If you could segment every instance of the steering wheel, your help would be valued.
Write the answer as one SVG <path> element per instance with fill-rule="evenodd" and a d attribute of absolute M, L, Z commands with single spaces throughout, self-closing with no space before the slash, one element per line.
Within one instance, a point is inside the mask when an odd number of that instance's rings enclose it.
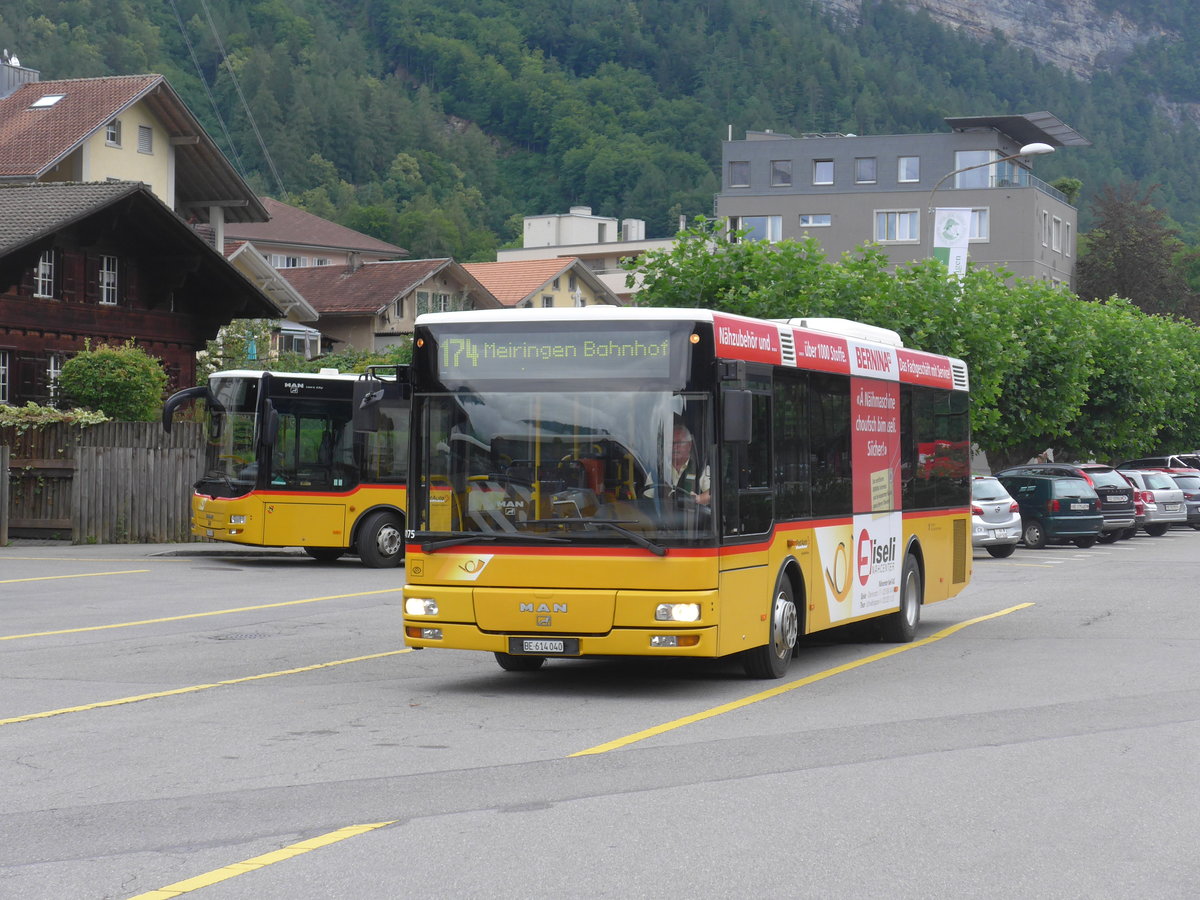
<path fill-rule="evenodd" d="M 676 486 L 662 481 L 654 481 L 646 483 L 641 492 L 643 497 L 658 499 L 667 499 L 673 497 L 677 492 Z"/>

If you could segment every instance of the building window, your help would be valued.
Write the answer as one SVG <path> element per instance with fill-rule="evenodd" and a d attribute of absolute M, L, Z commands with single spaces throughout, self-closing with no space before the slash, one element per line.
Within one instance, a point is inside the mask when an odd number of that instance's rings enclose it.
<path fill-rule="evenodd" d="M 331 264 L 331 260 L 328 258 L 321 257 L 317 257 L 313 259 L 313 266 L 327 266 Z"/>
<path fill-rule="evenodd" d="M 919 182 L 920 178 L 920 158 L 916 156 L 903 156 L 898 158 L 898 181 L 902 183 L 908 183 Z"/>
<path fill-rule="evenodd" d="M 107 124 L 106 129 L 106 135 L 105 139 L 108 146 L 121 147 L 121 123 L 119 119 L 114 119 Z"/>
<path fill-rule="evenodd" d="M 956 151 L 955 158 L 955 170 L 976 166 L 980 167 L 963 172 L 958 172 L 955 176 L 955 188 L 985 188 L 991 186 L 991 167 L 985 164 L 996 158 L 996 150 L 974 150 L 970 151 Z"/>
<path fill-rule="evenodd" d="M 554 305 L 554 297 L 551 295 L 543 295 L 541 299 L 543 308 L 552 308 Z"/>
<path fill-rule="evenodd" d="M 762 241 L 775 242 L 781 240 L 782 216 L 744 216 L 744 217 L 730 217 L 730 231 L 735 233 L 734 240 Z M 743 230 L 747 232 L 742 236 L 737 238 L 736 233 Z"/>
<path fill-rule="evenodd" d="M 1064 256 L 1068 257 L 1072 257 L 1072 226 L 1070 222 L 1064 222 L 1063 251 Z"/>
<path fill-rule="evenodd" d="M 555 278 L 552 283 L 552 290 L 557 291 L 560 289 L 560 278 Z"/>
<path fill-rule="evenodd" d="M 49 108 L 55 105 L 65 97 L 65 94 L 50 94 L 41 97 L 32 102 L 28 108 L 32 109 Z"/>
<path fill-rule="evenodd" d="M 53 250 L 42 251 L 35 273 L 34 296 L 40 298 L 53 298 L 54 294 L 56 267 L 55 254 Z"/>
<path fill-rule="evenodd" d="M 1043 246 L 1048 246 L 1050 238 L 1050 219 L 1048 211 L 1042 211 L 1041 216 L 1041 242 Z"/>
<path fill-rule="evenodd" d="M 63 362 L 63 353 L 52 352 L 48 354 L 47 367 L 47 382 L 49 394 L 48 405 L 52 407 L 57 406 L 60 392 L 58 382 L 61 374 Z"/>
<path fill-rule="evenodd" d="M 394 306 L 394 314 L 396 319 L 403 319 L 404 315 L 403 308 L 404 310 L 404 298 L 401 297 L 396 299 Z"/>
<path fill-rule="evenodd" d="M 142 125 L 138 125 L 138 153 L 153 154 L 153 131 L 150 126 Z"/>
<path fill-rule="evenodd" d="M 577 288 L 577 276 L 573 273 L 568 276 L 568 291 L 574 292 Z"/>
<path fill-rule="evenodd" d="M 884 210 L 875 212 L 875 242 L 914 242 L 919 240 L 919 221 L 918 210 Z"/>
<path fill-rule="evenodd" d="M 829 227 L 832 223 L 832 218 L 831 214 L 800 214 L 799 219 L 801 228 L 812 227 Z"/>
<path fill-rule="evenodd" d="M 813 185 L 832 185 L 834 182 L 834 164 L 833 160 L 813 160 Z"/>
<path fill-rule="evenodd" d="M 771 186 L 791 186 L 793 182 L 792 179 L 792 160 L 773 160 L 771 163 Z"/>
<path fill-rule="evenodd" d="M 855 158 L 855 183 L 864 184 L 872 183 L 877 183 L 877 160 L 873 157 L 867 158 Z"/>
<path fill-rule="evenodd" d="M 729 184 L 730 187 L 750 187 L 750 163 L 747 161 L 730 161 L 728 170 Z"/>
<path fill-rule="evenodd" d="M 1051 249 L 1056 252 L 1062 252 L 1062 220 L 1057 216 L 1052 218 L 1051 235 Z"/>
<path fill-rule="evenodd" d="M 10 367 L 11 355 L 9 350 L 0 350 L 0 402 L 8 402 L 10 399 Z"/>
<path fill-rule="evenodd" d="M 990 212 L 988 208 L 971 209 L 970 225 L 969 228 L 969 240 L 980 241 L 986 241 L 990 240 Z"/>
<path fill-rule="evenodd" d="M 118 298 L 118 257 L 107 255 L 101 255 L 98 277 L 99 301 L 101 305 L 116 305 Z"/>

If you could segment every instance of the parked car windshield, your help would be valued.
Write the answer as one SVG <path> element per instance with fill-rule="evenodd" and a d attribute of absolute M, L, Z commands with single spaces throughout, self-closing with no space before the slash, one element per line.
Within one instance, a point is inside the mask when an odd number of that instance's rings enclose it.
<path fill-rule="evenodd" d="M 1175 489 L 1176 485 L 1169 476 L 1164 473 L 1147 472 L 1143 475 L 1147 489 Z"/>
<path fill-rule="evenodd" d="M 1087 473 L 1095 485 L 1102 487 L 1128 489 L 1128 484 L 1124 478 L 1114 469 L 1087 469 Z"/>
<path fill-rule="evenodd" d="M 1081 478 L 1065 477 L 1053 479 L 1052 488 L 1052 496 L 1059 498 L 1073 498 L 1096 499 L 1097 495 L 1091 486 Z"/>
<path fill-rule="evenodd" d="M 1008 493 L 996 478 L 977 478 L 972 481 L 972 496 L 974 500 L 986 502 L 1007 499 L 1011 496 Z"/>

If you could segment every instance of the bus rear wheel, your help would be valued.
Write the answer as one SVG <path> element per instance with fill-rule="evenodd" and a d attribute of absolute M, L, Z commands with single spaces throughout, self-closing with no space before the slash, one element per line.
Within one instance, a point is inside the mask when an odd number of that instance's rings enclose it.
<path fill-rule="evenodd" d="M 356 540 L 356 546 L 359 557 L 366 566 L 373 568 L 396 567 L 404 558 L 404 539 L 401 521 L 394 512 L 380 511 L 371 515 L 363 522 Z"/>
<path fill-rule="evenodd" d="M 331 547 L 309 547 L 307 546 L 303 548 L 306 554 L 311 558 L 319 562 L 332 562 L 341 558 L 345 552 L 343 548 Z"/>
<path fill-rule="evenodd" d="M 502 652 L 495 652 L 495 658 L 500 667 L 506 671 L 515 672 L 528 672 L 537 670 L 545 663 L 545 657 L 516 655 Z"/>
<path fill-rule="evenodd" d="M 785 573 L 781 573 L 776 585 L 769 615 L 770 622 L 768 643 L 743 652 L 743 665 L 745 673 L 752 678 L 780 678 L 786 673 L 798 638 L 799 628 L 799 618 L 790 581 Z"/>
<path fill-rule="evenodd" d="M 912 554 L 906 556 L 902 572 L 900 594 L 900 605 L 897 611 L 881 619 L 880 630 L 880 639 L 885 642 L 906 643 L 913 641 L 917 632 L 923 595 L 923 588 L 919 565 Z"/>

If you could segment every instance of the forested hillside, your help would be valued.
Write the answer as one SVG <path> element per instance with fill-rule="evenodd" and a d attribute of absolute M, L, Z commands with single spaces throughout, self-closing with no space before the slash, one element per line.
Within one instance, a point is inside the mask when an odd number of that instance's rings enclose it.
<path fill-rule="evenodd" d="M 1183 113 L 1200 100 L 1200 0 L 1169 3 L 1105 0 L 1097 7 L 1125 9 L 1134 20 L 1171 29 L 1171 39 L 1148 43 L 1118 66 L 1087 81 L 1044 64 L 998 35 L 982 44 L 889 2 L 867 3 L 858 24 L 833 19 L 820 4 L 786 0 L 308 0 L 7 0 L 0 14 L 0 42 L 48 79 L 146 72 L 164 73 L 255 188 L 427 256 L 449 254 L 464 260 L 494 258 L 494 248 L 517 237 L 520 215 L 564 211 L 570 204 L 589 204 L 598 214 L 644 218 L 650 237 L 672 234 L 680 215 L 711 214 L 722 138 L 731 130 L 838 131 L 871 134 L 942 130 L 944 117 L 1050 110 L 1094 142 L 1093 148 L 1066 150 L 1038 162 L 1039 177 L 1079 177 L 1086 228 L 1088 202 L 1103 186 L 1132 181 L 1162 185 L 1155 198 L 1188 233 L 1200 219 L 1200 159 L 1196 128 Z"/>

